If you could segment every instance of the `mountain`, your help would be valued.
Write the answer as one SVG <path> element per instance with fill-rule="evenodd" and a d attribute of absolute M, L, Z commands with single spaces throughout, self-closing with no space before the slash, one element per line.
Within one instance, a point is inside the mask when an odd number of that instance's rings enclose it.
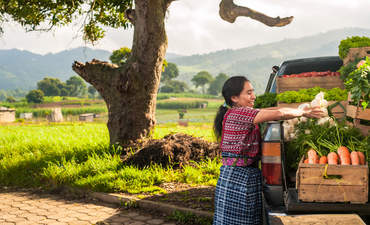
<path fill-rule="evenodd" d="M 185 56 L 171 53 L 167 53 L 166 60 L 177 64 L 179 68 L 180 74 L 177 80 L 184 81 L 191 85 L 190 81 L 195 74 L 202 70 L 210 72 L 215 77 L 220 71 L 229 75 L 246 75 L 254 84 L 257 93 L 261 93 L 265 86 L 273 65 L 280 65 L 284 60 L 297 58 L 319 56 L 338 55 L 338 46 L 341 40 L 351 36 L 365 36 L 370 37 L 370 29 L 354 28 L 343 28 L 300 38 L 292 39 L 287 39 L 271 43 L 252 46 L 235 50 L 229 49 L 213 52 L 208 54 Z M 84 47 L 72 49 L 63 51 L 58 53 L 42 55 L 16 49 L 6 50 L 0 50 L 0 89 L 12 90 L 16 88 L 25 89 L 30 89 L 36 87 L 37 82 L 47 76 L 59 78 L 63 81 L 76 74 L 72 71 L 71 66 L 75 60 L 83 62 L 90 61 L 94 58 L 108 62 L 111 52 L 103 50 L 96 50 Z"/>
<path fill-rule="evenodd" d="M 189 83 L 192 77 L 201 70 L 205 70 L 211 73 L 214 77 L 221 72 L 228 74 L 229 76 L 238 75 L 246 75 L 254 84 L 257 93 L 262 93 L 266 84 L 273 65 L 279 65 L 285 60 L 289 59 L 322 56 L 338 55 L 338 48 L 340 41 L 351 36 L 365 36 L 370 37 L 370 29 L 354 28 L 343 28 L 300 38 L 292 39 L 287 39 L 269 44 L 257 45 L 245 48 L 233 50 L 229 49 L 201 55 L 194 55 L 176 58 L 170 61 L 178 65 L 180 73 L 179 80 L 183 80 Z"/>
<path fill-rule="evenodd" d="M 44 55 L 37 54 L 25 51 L 15 49 L 5 50 L 0 50 L 0 89 L 10 90 L 15 88 L 24 89 L 28 89 L 35 88 L 38 81 L 42 80 L 46 76 L 59 78 L 64 81 L 73 75 L 77 75 L 71 69 L 72 64 L 75 60 L 83 62 L 89 61 L 95 58 L 106 61 L 108 60 L 111 53 L 104 50 L 94 50 L 89 48 L 81 47 L 69 50 L 68 50 L 53 54 L 51 53 Z"/>

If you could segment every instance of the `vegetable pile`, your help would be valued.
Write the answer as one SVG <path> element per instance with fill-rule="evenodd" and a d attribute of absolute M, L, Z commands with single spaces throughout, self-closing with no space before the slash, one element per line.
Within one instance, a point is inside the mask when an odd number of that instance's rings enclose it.
<path fill-rule="evenodd" d="M 348 92 L 339 88 L 325 89 L 326 88 L 317 87 L 313 87 L 315 88 L 302 89 L 298 91 L 286 91 L 277 95 L 277 99 L 279 102 L 290 103 L 296 103 L 312 101 L 317 94 L 321 92 L 325 92 L 325 99 L 328 101 L 343 101 L 347 99 Z"/>
<path fill-rule="evenodd" d="M 314 150 L 318 156 L 318 163 L 320 163 L 320 157 L 323 162 L 326 155 L 329 164 L 334 163 L 341 165 L 344 163 L 355 165 L 357 159 L 348 161 L 348 154 L 351 159 L 351 154 L 356 158 L 356 153 L 351 153 L 356 151 L 359 158 L 364 158 L 365 163 L 366 165 L 366 161 L 370 162 L 370 140 L 369 136 L 363 136 L 359 130 L 359 129 L 346 125 L 344 121 L 340 122 L 331 119 L 318 125 L 318 119 L 308 119 L 305 121 L 301 121 L 297 123 L 294 129 L 294 137 L 287 142 L 285 142 L 286 156 L 287 165 L 294 171 L 297 169 L 299 162 L 302 157 L 309 158 L 308 153 L 310 150 Z M 317 161 L 312 151 L 310 152 L 311 162 L 316 163 Z M 348 149 L 348 153 L 342 153 L 344 148 Z M 312 160 L 313 157 L 316 160 Z"/>
<path fill-rule="evenodd" d="M 283 78 L 300 77 L 316 77 L 333 76 L 340 76 L 340 74 L 339 72 L 335 72 L 331 71 L 327 70 L 329 71 L 319 72 L 313 71 L 309 72 L 305 72 L 297 74 L 284 75 L 280 76 Z"/>

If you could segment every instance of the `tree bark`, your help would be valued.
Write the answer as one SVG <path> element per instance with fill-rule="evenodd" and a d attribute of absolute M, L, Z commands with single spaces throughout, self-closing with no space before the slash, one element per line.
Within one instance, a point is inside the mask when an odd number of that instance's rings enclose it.
<path fill-rule="evenodd" d="M 110 144 L 114 145 L 118 144 L 124 147 L 134 146 L 142 141 L 151 134 L 151 130 L 155 124 L 155 113 L 157 92 L 159 85 L 163 62 L 167 46 L 167 39 L 164 21 L 167 8 L 169 4 L 167 0 L 136 0 L 133 14 L 134 35 L 131 55 L 126 64 L 121 67 L 105 62 L 95 60 L 85 64 L 76 61 L 72 66 L 73 70 L 88 82 L 94 86 L 106 102 L 108 110 L 108 127 L 110 138 Z"/>

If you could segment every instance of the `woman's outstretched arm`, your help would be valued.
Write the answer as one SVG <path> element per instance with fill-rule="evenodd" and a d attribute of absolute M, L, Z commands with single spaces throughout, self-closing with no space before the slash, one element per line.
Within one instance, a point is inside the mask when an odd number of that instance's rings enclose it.
<path fill-rule="evenodd" d="M 253 121 L 255 124 L 268 121 L 281 120 L 293 119 L 294 118 L 303 116 L 311 118 L 320 118 L 324 116 L 325 114 L 323 110 L 319 107 L 315 107 L 313 108 L 306 109 L 290 108 L 280 108 L 274 109 L 270 108 L 266 109 L 261 109 L 259 113 L 256 116 Z"/>

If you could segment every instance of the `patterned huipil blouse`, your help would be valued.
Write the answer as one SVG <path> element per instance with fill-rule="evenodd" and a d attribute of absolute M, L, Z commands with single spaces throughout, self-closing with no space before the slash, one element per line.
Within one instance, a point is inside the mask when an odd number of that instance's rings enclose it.
<path fill-rule="evenodd" d="M 261 137 L 258 125 L 253 124 L 254 119 L 260 109 L 255 109 L 248 107 L 233 107 L 227 111 L 224 117 L 223 124 L 223 129 L 221 143 L 220 145 L 222 153 L 222 157 L 223 165 L 236 166 L 249 166 L 260 159 L 260 143 Z"/>

